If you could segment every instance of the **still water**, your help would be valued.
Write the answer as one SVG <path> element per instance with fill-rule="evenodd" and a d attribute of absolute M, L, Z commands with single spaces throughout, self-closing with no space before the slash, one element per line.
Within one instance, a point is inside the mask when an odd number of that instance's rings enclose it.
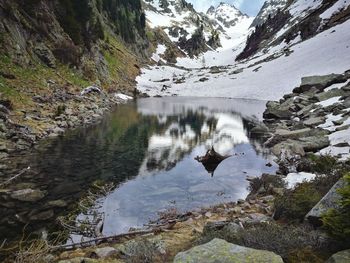
<path fill-rule="evenodd" d="M 15 237 L 26 223 L 31 232 L 51 228 L 56 224 L 57 217 L 68 213 L 75 208 L 77 203 L 96 182 L 114 183 L 115 187 L 105 196 L 98 198 L 87 214 L 79 214 L 77 221 L 91 219 L 92 211 L 104 217 L 103 235 L 112 235 L 128 231 L 130 227 L 141 227 L 152 219 L 157 218 L 158 213 L 171 209 L 182 211 L 245 198 L 248 193 L 246 177 L 275 172 L 276 168 L 265 165 L 273 160 L 268 152 L 262 147 L 262 138 L 250 136 L 251 124 L 259 122 L 265 107 L 265 101 L 205 98 L 185 98 L 169 97 L 140 99 L 117 107 L 116 111 L 108 115 L 97 125 L 68 132 L 64 137 L 46 140 L 30 151 L 19 156 L 13 156 L 9 162 L 11 167 L 18 170 L 31 165 L 31 169 L 4 193 L 0 193 L 0 227 L 1 239 Z M 195 157 L 204 155 L 211 146 L 222 155 L 233 155 L 221 162 L 215 171 L 208 172 L 202 164 L 196 161 Z M 45 193 L 45 197 L 34 203 L 15 200 L 11 197 L 11 191 L 28 188 L 37 189 Z"/>

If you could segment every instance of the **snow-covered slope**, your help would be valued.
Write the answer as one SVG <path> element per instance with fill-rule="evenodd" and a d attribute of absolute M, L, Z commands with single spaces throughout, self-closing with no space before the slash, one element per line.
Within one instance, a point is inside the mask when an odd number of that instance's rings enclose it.
<path fill-rule="evenodd" d="M 312 75 L 322 75 L 332 73 L 342 73 L 350 68 L 350 21 L 339 15 L 349 6 L 349 1 L 341 0 L 322 6 L 322 0 L 309 1 L 303 0 L 296 0 L 287 8 L 291 16 L 286 24 L 269 39 L 264 48 L 248 59 L 238 62 L 234 62 L 234 57 L 231 50 L 221 50 L 217 52 L 208 52 L 198 59 L 180 59 L 178 63 L 182 68 L 176 68 L 169 66 L 154 68 L 143 69 L 142 74 L 138 79 L 138 89 L 151 95 L 166 95 L 230 97 L 272 100 L 277 100 L 290 91 L 299 84 L 301 77 Z M 302 34 L 304 29 L 300 26 L 303 20 L 310 19 L 310 15 L 314 15 L 326 17 L 319 21 L 315 34 L 303 39 Z M 290 40 L 287 44 L 286 37 L 299 27 L 301 32 L 297 31 L 295 36 L 289 35 Z M 343 18 L 334 23 L 334 16 Z M 218 68 L 207 68 L 214 65 L 219 66 Z"/>

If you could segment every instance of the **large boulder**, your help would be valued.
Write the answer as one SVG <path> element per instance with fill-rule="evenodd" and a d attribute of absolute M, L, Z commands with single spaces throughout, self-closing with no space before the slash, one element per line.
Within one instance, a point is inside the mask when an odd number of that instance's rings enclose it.
<path fill-rule="evenodd" d="M 322 224 L 321 218 L 323 214 L 324 214 L 330 209 L 335 209 L 339 207 L 338 201 L 340 200 L 340 196 L 338 192 L 337 191 L 345 185 L 345 181 L 341 178 L 329 191 L 309 212 L 305 217 L 310 223 L 316 226 L 321 226 Z"/>
<path fill-rule="evenodd" d="M 319 91 L 323 91 L 326 88 L 332 85 L 337 83 L 341 83 L 345 82 L 348 78 L 344 75 L 340 74 L 332 74 L 328 75 L 320 76 L 315 76 L 303 77 L 301 81 L 301 85 L 293 90 L 293 93 L 303 93 L 308 91 L 313 88 L 317 88 Z"/>
<path fill-rule="evenodd" d="M 213 239 L 212 241 L 203 245 L 197 246 L 185 252 L 178 253 L 174 259 L 174 263 L 218 263 L 216 262 L 225 263 L 249 263 L 254 262 L 265 263 L 283 263 L 282 258 L 274 253 L 269 251 L 253 249 L 232 244 L 220 239 Z"/>
<path fill-rule="evenodd" d="M 331 256 L 326 262 L 327 263 L 346 263 L 350 262 L 350 249 L 342 251 L 341 251 Z"/>
<path fill-rule="evenodd" d="M 305 152 L 316 152 L 329 146 L 330 144 L 329 138 L 326 136 L 321 136 L 314 136 L 302 138 L 299 139 L 300 143 L 300 146 L 303 148 Z"/>
<path fill-rule="evenodd" d="M 266 105 L 266 109 L 264 113 L 263 112 L 263 117 L 266 119 L 290 119 L 293 115 L 294 108 L 295 106 L 292 97 L 281 104 L 279 102 L 273 101 L 269 101 Z"/>

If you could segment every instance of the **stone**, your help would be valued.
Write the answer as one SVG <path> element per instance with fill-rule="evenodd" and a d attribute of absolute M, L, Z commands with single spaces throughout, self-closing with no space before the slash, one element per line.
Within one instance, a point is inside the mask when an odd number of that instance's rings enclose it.
<path fill-rule="evenodd" d="M 302 147 L 298 141 L 292 140 L 286 140 L 286 141 L 279 143 L 273 146 L 273 147 L 271 150 L 273 154 L 277 156 L 281 156 L 283 154 L 289 156 L 297 155 L 301 156 L 305 156 L 305 152 L 303 147 Z"/>
<path fill-rule="evenodd" d="M 259 213 L 252 213 L 251 215 L 250 213 L 248 217 L 241 220 L 244 225 L 253 225 L 263 223 L 269 222 L 273 219 L 272 218 L 266 215 Z"/>
<path fill-rule="evenodd" d="M 93 256 L 98 258 L 101 259 L 109 258 L 115 256 L 119 254 L 117 250 L 115 248 L 111 247 L 101 247 L 103 248 L 98 248 L 93 251 Z"/>
<path fill-rule="evenodd" d="M 198 246 L 194 247 L 187 251 L 183 252 L 177 254 L 174 260 L 174 263 L 195 263 L 199 262 L 204 263 L 249 263 L 253 262 L 268 263 L 284 263 L 281 257 L 272 252 L 267 251 L 263 250 L 258 250 L 232 244 L 220 239 L 215 238 L 208 243 Z"/>
<path fill-rule="evenodd" d="M 283 129 L 278 129 L 275 131 L 275 135 L 279 136 L 283 138 L 292 139 L 296 139 L 304 136 L 308 136 L 310 134 L 311 130 L 310 128 L 303 128 L 305 129 L 296 130 L 292 131 Z"/>
<path fill-rule="evenodd" d="M 65 260 L 61 260 L 57 262 L 59 263 L 95 263 L 99 262 L 95 259 L 81 257 L 78 257 L 74 258 Z"/>
<path fill-rule="evenodd" d="M 34 202 L 38 201 L 42 199 L 46 196 L 46 193 L 42 191 L 38 190 L 28 189 L 22 189 L 24 190 L 20 190 L 12 192 L 10 196 L 11 196 L 11 198 L 16 200 L 28 202 Z"/>
<path fill-rule="evenodd" d="M 285 101 L 282 105 L 277 102 L 271 101 L 266 104 L 267 109 L 264 111 L 263 116 L 266 119 L 289 119 L 293 116 L 293 112 L 288 109 L 292 106 L 286 102 Z"/>
<path fill-rule="evenodd" d="M 325 136 L 313 136 L 311 137 L 300 138 L 299 140 L 300 142 L 300 146 L 304 149 L 305 152 L 316 152 L 320 150 L 329 146 L 330 144 L 329 138 Z"/>
<path fill-rule="evenodd" d="M 321 219 L 322 215 L 330 209 L 335 209 L 339 207 L 338 201 L 340 200 L 340 196 L 338 192 L 337 191 L 345 185 L 345 183 L 344 179 L 340 179 L 329 191 L 308 213 L 305 217 L 309 222 L 315 226 L 319 226 L 323 224 L 322 223 Z"/>
<path fill-rule="evenodd" d="M 347 250 L 346 250 L 338 252 L 330 257 L 326 262 L 327 263 L 346 263 L 350 262 L 350 249 L 349 249 Z"/>
<path fill-rule="evenodd" d="M 238 231 L 243 229 L 241 226 L 233 222 L 227 221 L 217 221 L 213 222 L 210 222 L 205 225 L 203 229 L 203 236 L 219 236 L 222 234 L 227 235 L 231 237 L 235 237 L 238 232 Z"/>
<path fill-rule="evenodd" d="M 315 99 L 318 101 L 322 101 L 327 100 L 334 97 L 343 96 L 347 93 L 341 89 L 333 89 L 328 91 L 320 93 L 319 93 L 315 95 Z"/>
<path fill-rule="evenodd" d="M 50 201 L 48 202 L 48 206 L 53 207 L 58 207 L 60 208 L 67 207 L 67 205 L 68 205 L 66 201 L 62 200 L 53 200 L 55 201 Z"/>
<path fill-rule="evenodd" d="M 30 221 L 44 221 L 53 217 L 54 215 L 54 214 L 53 210 L 46 210 L 48 211 L 44 211 L 33 215 L 29 217 Z"/>
<path fill-rule="evenodd" d="M 322 91 L 326 88 L 334 84 L 338 83 L 342 83 L 346 81 L 347 81 L 347 77 L 345 75 L 339 74 L 328 74 L 330 75 L 317 76 L 313 76 L 303 77 L 301 80 L 301 85 L 293 90 L 293 93 L 303 93 L 308 91 L 312 88 L 316 88 L 320 91 Z"/>
<path fill-rule="evenodd" d="M 308 119 L 304 121 L 303 120 L 304 125 L 314 127 L 319 125 L 325 123 L 325 120 L 327 120 L 323 117 L 313 117 Z"/>

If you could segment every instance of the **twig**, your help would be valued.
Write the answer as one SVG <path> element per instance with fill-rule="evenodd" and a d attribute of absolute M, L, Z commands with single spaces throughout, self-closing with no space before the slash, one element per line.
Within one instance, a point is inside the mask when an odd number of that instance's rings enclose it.
<path fill-rule="evenodd" d="M 0 184 L 0 187 L 7 185 L 9 183 L 14 180 L 18 177 L 22 175 L 27 171 L 31 169 L 31 167 L 26 167 L 28 168 L 23 169 L 21 172 L 16 175 L 12 177 L 6 181 Z"/>

